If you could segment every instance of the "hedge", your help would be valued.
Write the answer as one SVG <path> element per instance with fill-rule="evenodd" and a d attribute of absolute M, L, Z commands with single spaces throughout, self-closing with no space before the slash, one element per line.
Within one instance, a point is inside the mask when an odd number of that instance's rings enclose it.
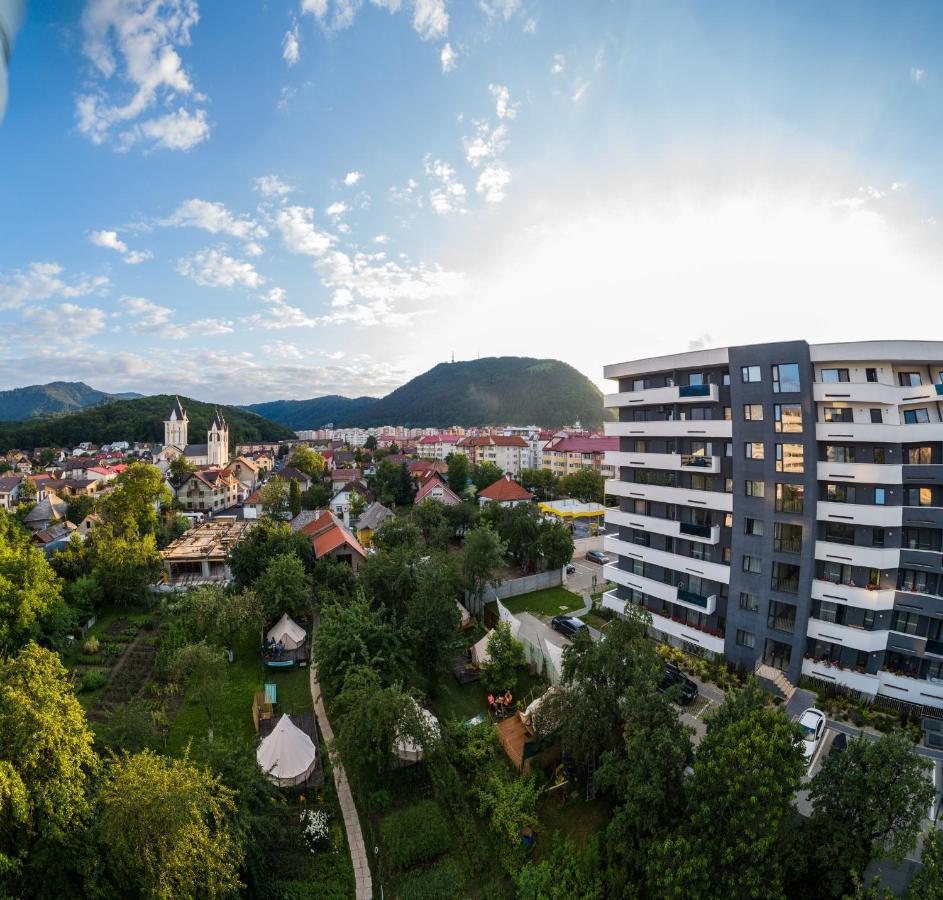
<path fill-rule="evenodd" d="M 438 804 L 432 800 L 425 800 L 387 815 L 380 826 L 387 865 L 394 871 L 405 871 L 435 859 L 450 849 L 452 842 L 451 830 Z"/>
<path fill-rule="evenodd" d="M 396 897 L 400 900 L 454 900 L 466 896 L 463 886 L 464 878 L 460 867 L 452 858 L 446 858 L 426 869 L 412 873 L 399 880 L 396 885 Z"/>

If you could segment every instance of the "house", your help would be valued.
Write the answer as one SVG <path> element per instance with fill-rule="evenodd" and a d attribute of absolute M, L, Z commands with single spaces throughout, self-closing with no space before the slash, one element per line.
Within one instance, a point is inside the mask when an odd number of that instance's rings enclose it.
<path fill-rule="evenodd" d="M 491 502 L 495 502 L 504 507 L 511 507 L 532 502 L 534 496 L 506 474 L 504 477 L 478 492 L 477 496 L 482 507 Z"/>
<path fill-rule="evenodd" d="M 24 523 L 33 531 L 48 529 L 50 525 L 57 521 L 64 519 L 67 511 L 67 503 L 53 493 L 48 493 L 46 497 L 38 502 L 34 508 L 24 517 Z"/>
<path fill-rule="evenodd" d="M 223 471 L 235 477 L 245 488 L 245 495 L 249 494 L 258 486 L 260 473 L 260 467 L 256 462 L 245 457 L 240 456 L 236 458 L 227 465 Z"/>
<path fill-rule="evenodd" d="M 17 505 L 21 491 L 21 486 L 25 479 L 23 475 L 14 474 L 0 476 L 0 509 L 9 510 Z"/>
<path fill-rule="evenodd" d="M 361 496 L 368 505 L 375 498 L 363 481 L 350 481 L 343 487 L 337 491 L 330 501 L 330 507 L 337 516 L 341 518 L 346 526 L 350 528 L 350 511 L 352 499 L 355 494 Z"/>
<path fill-rule="evenodd" d="M 163 584 L 172 587 L 185 587 L 207 583 L 227 583 L 233 579 L 228 563 L 229 551 L 244 538 L 255 523 L 229 516 L 220 516 L 190 529 L 161 551 L 164 568 Z"/>
<path fill-rule="evenodd" d="M 457 446 L 457 451 L 465 454 L 473 465 L 491 462 L 513 477 L 518 475 L 523 467 L 522 460 L 526 463 L 530 449 L 526 441 L 517 435 L 482 435 L 463 438 Z"/>
<path fill-rule="evenodd" d="M 42 548 L 47 557 L 65 548 L 71 536 L 76 530 L 76 526 L 68 521 L 62 521 L 33 533 L 32 539 L 35 544 Z"/>
<path fill-rule="evenodd" d="M 453 492 L 439 474 L 435 473 L 425 480 L 420 486 L 413 502 L 417 505 L 428 499 L 436 500 L 450 506 L 461 503 L 461 498 Z"/>
<path fill-rule="evenodd" d="M 94 513 L 90 513 L 83 518 L 76 526 L 76 532 L 83 540 L 87 538 L 90 533 L 101 521 L 100 516 Z"/>
<path fill-rule="evenodd" d="M 448 466 L 445 461 L 420 458 L 409 463 L 408 468 L 409 473 L 419 482 L 423 481 L 431 475 L 435 473 L 445 476 L 448 470 Z"/>
<path fill-rule="evenodd" d="M 605 478 L 616 478 L 615 467 L 605 463 L 605 452 L 619 450 L 619 438 L 592 434 L 563 434 L 554 435 L 544 446 L 542 468 L 560 477 L 575 473 L 582 468 L 592 468 Z"/>
<path fill-rule="evenodd" d="M 341 469 L 335 469 L 331 474 L 331 485 L 332 491 L 337 491 L 344 487 L 347 483 L 354 481 L 362 481 L 363 477 L 363 473 L 360 469 L 352 468 L 345 468 Z"/>
<path fill-rule="evenodd" d="M 355 572 L 366 558 L 366 553 L 357 539 L 332 512 L 326 511 L 298 529 L 310 539 L 317 559 L 331 556 L 350 565 Z"/>
<path fill-rule="evenodd" d="M 48 480 L 43 486 L 47 491 L 51 490 L 63 497 L 88 496 L 93 496 L 99 487 L 104 487 L 106 483 L 89 478 L 79 477 L 55 479 Z"/>
<path fill-rule="evenodd" d="M 292 480 L 297 480 L 302 493 L 312 486 L 312 477 L 294 467 L 286 466 L 277 473 L 277 476 L 288 483 Z"/>
<path fill-rule="evenodd" d="M 230 473 L 223 469 L 210 468 L 199 470 L 186 475 L 177 490 L 176 497 L 186 511 L 212 513 L 226 509 L 237 504 L 242 491 L 240 482 Z"/>
<path fill-rule="evenodd" d="M 357 520 L 355 528 L 356 535 L 362 546 L 367 548 L 372 547 L 374 534 L 384 522 L 393 517 L 394 513 L 379 502 L 373 501 L 364 511 Z"/>

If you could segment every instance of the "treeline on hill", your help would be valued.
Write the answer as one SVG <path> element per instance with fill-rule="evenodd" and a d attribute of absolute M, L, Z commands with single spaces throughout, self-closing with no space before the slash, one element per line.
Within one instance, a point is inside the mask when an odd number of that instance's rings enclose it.
<path fill-rule="evenodd" d="M 93 388 L 82 382 L 68 382 L 59 381 L 41 385 L 32 385 L 0 392 L 0 420 L 22 420 L 41 415 L 58 415 L 108 403 L 121 399 L 131 399 L 142 396 L 138 394 L 111 394 Z"/>
<path fill-rule="evenodd" d="M 32 448 L 44 446 L 73 447 L 81 441 L 90 441 L 99 444 L 121 441 L 163 442 L 163 422 L 175 401 L 173 395 L 154 395 L 132 400 L 122 400 L 63 416 L 0 423 L 0 453 L 15 448 Z M 220 409 L 229 425 L 231 442 L 294 439 L 294 433 L 284 426 L 237 407 L 220 405 Z M 180 397 L 189 419 L 189 438 L 194 443 L 203 443 L 217 405 Z"/>
<path fill-rule="evenodd" d="M 360 412 L 377 402 L 377 398 L 367 397 L 349 398 L 338 395 L 330 395 L 306 400 L 280 400 L 250 405 L 246 408 L 257 414 L 297 430 L 317 428 L 332 423 L 338 424 L 348 422 Z"/>

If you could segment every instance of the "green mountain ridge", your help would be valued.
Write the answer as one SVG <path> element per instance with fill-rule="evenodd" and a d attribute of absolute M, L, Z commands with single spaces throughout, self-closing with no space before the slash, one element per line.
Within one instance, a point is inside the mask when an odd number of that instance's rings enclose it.
<path fill-rule="evenodd" d="M 587 377 L 573 367 L 559 360 L 522 357 L 491 357 L 476 360 L 441 364 L 414 378 L 385 397 L 371 402 L 365 397 L 350 399 L 334 395 L 302 401 L 279 401 L 248 405 L 246 409 L 268 416 L 297 430 L 318 428 L 332 421 L 336 427 L 368 427 L 390 424 L 418 427 L 474 426 L 513 423 L 523 425 L 535 424 L 544 427 L 558 427 L 579 421 L 586 428 L 597 429 L 605 418 L 602 393 Z"/>
<path fill-rule="evenodd" d="M 25 420 L 33 417 L 68 413 L 113 402 L 120 399 L 139 398 L 143 395 L 133 393 L 113 394 L 97 390 L 82 382 L 57 381 L 42 385 L 32 385 L 8 390 L 0 391 L 0 420 Z"/>

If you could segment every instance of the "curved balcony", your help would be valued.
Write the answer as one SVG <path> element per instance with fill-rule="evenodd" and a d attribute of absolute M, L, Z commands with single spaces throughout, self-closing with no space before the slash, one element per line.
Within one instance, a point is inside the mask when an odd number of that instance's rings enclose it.
<path fill-rule="evenodd" d="M 889 423 L 816 423 L 816 440 L 831 443 L 841 443 L 847 441 L 875 443 L 923 443 L 943 440 L 943 423 L 936 422 L 913 424 Z"/>
<path fill-rule="evenodd" d="M 876 630 L 870 631 L 832 623 L 810 617 L 807 624 L 807 635 L 812 638 L 839 645 L 869 652 L 875 652 L 884 650 L 887 644 L 888 630 Z"/>
<path fill-rule="evenodd" d="M 857 525 L 901 528 L 902 514 L 902 507 L 895 506 L 870 505 L 817 501 L 816 520 L 827 522 L 831 521 Z"/>
<path fill-rule="evenodd" d="M 885 548 L 849 545 L 825 541 L 816 541 L 815 548 L 815 558 L 823 561 L 836 562 L 847 565 L 881 569 L 898 569 L 900 558 L 900 548 Z"/>
<path fill-rule="evenodd" d="M 606 436 L 633 437 L 690 437 L 699 439 L 704 438 L 730 438 L 732 434 L 732 421 L 723 419 L 714 419 L 710 420 L 663 420 L 639 422 L 605 422 L 604 427 Z"/>
<path fill-rule="evenodd" d="M 900 485 L 903 481 L 903 465 L 887 465 L 825 462 L 819 461 L 817 465 L 817 477 L 819 481 L 844 482 L 851 483 Z"/>
<path fill-rule="evenodd" d="M 657 517 L 640 515 L 615 509 L 606 509 L 605 520 L 608 525 L 622 526 L 673 537 L 678 537 L 701 543 L 717 544 L 720 536 L 720 525 L 707 526 L 680 522 Z"/>
<path fill-rule="evenodd" d="M 893 406 L 936 401 L 937 395 L 934 385 L 904 386 L 874 382 L 845 382 L 833 383 L 815 382 L 813 386 L 813 397 L 816 402 L 828 403 L 867 403 L 873 405 Z"/>
<path fill-rule="evenodd" d="M 717 595 L 704 596 L 623 570 L 613 564 L 606 564 L 603 569 L 604 578 L 612 582 L 633 589 L 642 593 L 665 601 L 682 605 L 707 615 L 712 615 L 716 610 Z"/>
<path fill-rule="evenodd" d="M 718 474 L 721 470 L 721 460 L 719 456 L 697 456 L 692 454 L 640 453 L 617 451 L 605 451 L 605 463 L 612 466 L 634 468 L 656 469 L 671 471 L 682 471 L 705 474 Z"/>
<path fill-rule="evenodd" d="M 694 559 L 689 556 L 667 552 L 624 541 L 616 537 L 608 535 L 604 538 L 604 547 L 607 552 L 692 576 L 703 578 L 725 584 L 730 583 L 730 567 L 720 563 Z"/>
<path fill-rule="evenodd" d="M 892 589 L 877 589 L 871 590 L 861 587 L 843 584 L 836 584 L 823 579 L 813 578 L 811 585 L 811 595 L 812 599 L 841 603 L 860 608 L 875 610 L 889 610 L 894 608 L 896 591 Z"/>

